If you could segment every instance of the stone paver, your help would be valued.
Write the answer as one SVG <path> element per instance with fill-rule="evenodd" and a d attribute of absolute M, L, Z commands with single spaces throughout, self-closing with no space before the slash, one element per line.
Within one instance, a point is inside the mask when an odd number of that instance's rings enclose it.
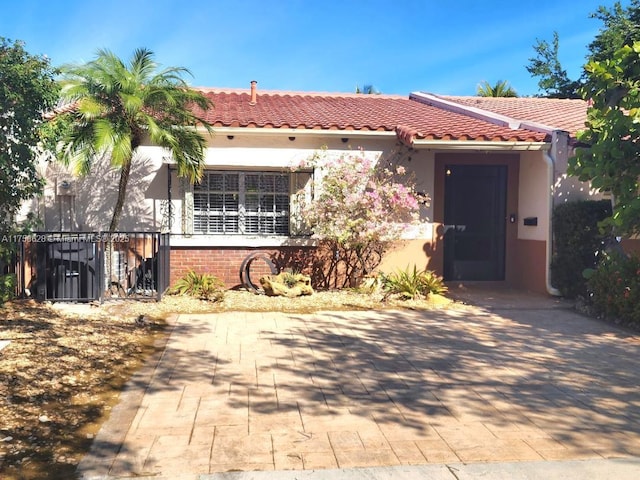
<path fill-rule="evenodd" d="M 78 470 L 87 478 L 201 474 L 242 470 L 303 470 L 432 464 L 621 458 L 640 456 L 640 371 L 632 366 L 640 354 L 640 336 L 580 315 L 545 297 L 530 297 L 520 309 L 512 296 L 502 294 L 488 307 L 463 306 L 439 311 L 332 312 L 319 314 L 233 313 L 178 316 L 163 354 L 138 373 Z"/>

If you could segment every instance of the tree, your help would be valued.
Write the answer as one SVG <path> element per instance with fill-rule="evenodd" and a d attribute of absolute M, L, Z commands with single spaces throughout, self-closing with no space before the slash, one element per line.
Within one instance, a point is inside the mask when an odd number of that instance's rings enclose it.
<path fill-rule="evenodd" d="M 355 93 L 358 94 L 367 94 L 378 95 L 382 93 L 374 86 L 370 84 L 365 84 L 361 89 L 357 84 Z"/>
<path fill-rule="evenodd" d="M 341 261 L 347 284 L 354 286 L 377 266 L 393 241 L 399 240 L 409 225 L 417 222 L 419 210 L 418 197 L 410 182 L 399 182 L 406 174 L 404 167 L 383 166 L 381 161 L 374 161 L 362 151 L 342 155 L 335 159 L 322 159 L 317 155 L 301 164 L 302 168 L 318 168 L 321 173 L 321 181 L 314 199 L 301 205 L 301 215 L 313 233 L 324 242 L 330 252 L 334 267 Z"/>
<path fill-rule="evenodd" d="M 589 44 L 590 55 L 588 57 L 588 61 L 601 61 L 612 58 L 618 49 L 625 45 L 631 45 L 635 41 L 640 40 L 640 0 L 631 0 L 628 7 L 623 8 L 620 2 L 616 2 L 610 9 L 600 5 L 597 11 L 591 14 L 591 18 L 595 18 L 601 21 L 603 25 L 595 39 Z"/>
<path fill-rule="evenodd" d="M 576 156 L 570 159 L 568 172 L 584 181 L 590 181 L 593 187 L 612 194 L 613 198 L 613 215 L 604 223 L 614 227 L 617 235 L 640 233 L 640 81 L 640 41 L 636 41 L 631 45 L 626 45 L 616 51 L 612 58 L 599 61 L 590 61 L 585 67 L 587 78 L 584 86 L 581 91 L 584 97 L 590 99 L 591 104 L 588 110 L 587 129 L 579 134 L 578 139 L 581 145 L 587 145 L 577 149 Z"/>
<path fill-rule="evenodd" d="M 54 79 L 55 71 L 46 57 L 30 55 L 24 48 L 24 43 L 19 41 L 13 42 L 0 36 L 0 233 L 7 233 L 13 225 L 15 215 L 23 202 L 41 192 L 43 184 L 36 171 L 36 147 L 40 139 L 39 128 L 42 123 L 42 114 L 54 106 L 57 96 L 57 91 Z"/>
<path fill-rule="evenodd" d="M 625 45 L 630 45 L 635 41 L 640 40 L 640 0 L 631 0 L 629 6 L 623 7 L 619 1 L 610 8 L 601 5 L 590 17 L 601 21 L 603 25 L 593 41 L 588 46 L 587 62 L 599 62 L 613 57 L 616 51 Z M 587 72 L 583 70 L 581 77 L 575 80 L 569 78 L 566 71 L 561 66 L 558 56 L 559 44 L 558 33 L 554 31 L 551 45 L 545 40 L 537 40 L 534 46 L 536 57 L 530 58 L 527 70 L 531 75 L 540 78 L 538 85 L 546 97 L 557 98 L 580 98 L 580 90 L 589 79 Z"/>
<path fill-rule="evenodd" d="M 154 144 L 168 149 L 177 165 L 178 175 L 187 177 L 192 181 L 199 180 L 202 176 L 206 139 L 196 130 L 199 125 L 211 132 L 211 125 L 203 119 L 201 113 L 212 107 L 210 100 L 200 92 L 190 89 L 182 76 L 190 72 L 185 68 L 172 67 L 158 71 L 158 64 L 154 61 L 152 52 L 146 49 L 137 49 L 127 65 L 109 50 L 99 50 L 95 59 L 85 64 L 63 67 L 62 98 L 72 107 L 68 113 L 60 115 L 56 120 L 67 123 L 68 128 L 64 129 L 61 140 L 61 161 L 73 166 L 76 173 L 85 174 L 89 172 L 93 161 L 101 155 L 108 154 L 114 167 L 120 170 L 117 198 L 109 228 L 110 232 L 116 231 L 122 214 L 132 162 L 137 149 L 147 138 Z"/>
<path fill-rule="evenodd" d="M 537 55 L 529 60 L 529 65 L 525 67 L 529 73 L 535 77 L 540 77 L 538 84 L 539 88 L 544 92 L 543 96 L 551 98 L 580 98 L 578 91 L 580 85 L 579 81 L 570 80 L 566 71 L 562 68 L 558 57 L 559 45 L 559 40 L 558 33 L 553 31 L 553 39 L 551 44 L 545 40 L 537 40 L 534 49 Z"/>
<path fill-rule="evenodd" d="M 477 95 L 483 97 L 518 97 L 517 92 L 510 86 L 508 81 L 499 80 L 492 86 L 488 81 L 484 81 L 477 86 Z"/>

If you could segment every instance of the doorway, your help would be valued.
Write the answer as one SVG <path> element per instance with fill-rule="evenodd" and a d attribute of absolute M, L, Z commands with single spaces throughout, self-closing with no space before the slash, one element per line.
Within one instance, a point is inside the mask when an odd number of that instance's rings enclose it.
<path fill-rule="evenodd" d="M 505 279 L 506 214 L 507 172 L 507 165 L 447 165 L 445 169 L 444 240 L 444 280 L 497 281 Z"/>

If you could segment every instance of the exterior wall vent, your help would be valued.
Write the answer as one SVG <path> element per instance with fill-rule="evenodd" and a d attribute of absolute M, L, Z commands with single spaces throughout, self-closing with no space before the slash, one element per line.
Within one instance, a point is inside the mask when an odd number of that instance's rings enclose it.
<path fill-rule="evenodd" d="M 61 177 L 56 180 L 56 196 L 75 196 L 75 180 L 71 178 L 67 177 Z"/>

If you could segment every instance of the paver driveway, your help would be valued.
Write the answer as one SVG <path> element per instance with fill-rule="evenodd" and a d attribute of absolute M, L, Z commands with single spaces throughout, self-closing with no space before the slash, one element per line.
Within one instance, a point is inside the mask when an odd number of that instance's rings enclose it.
<path fill-rule="evenodd" d="M 640 336 L 583 316 L 541 297 L 531 304 L 500 303 L 493 309 L 467 306 L 435 311 L 336 312 L 312 314 L 236 313 L 179 316 L 161 359 L 136 376 L 79 469 L 87 478 L 98 475 L 118 476 L 163 475 L 170 478 L 187 473 L 209 473 L 233 470 L 316 469 L 410 464 L 605 458 L 640 455 L 640 368 Z"/>

